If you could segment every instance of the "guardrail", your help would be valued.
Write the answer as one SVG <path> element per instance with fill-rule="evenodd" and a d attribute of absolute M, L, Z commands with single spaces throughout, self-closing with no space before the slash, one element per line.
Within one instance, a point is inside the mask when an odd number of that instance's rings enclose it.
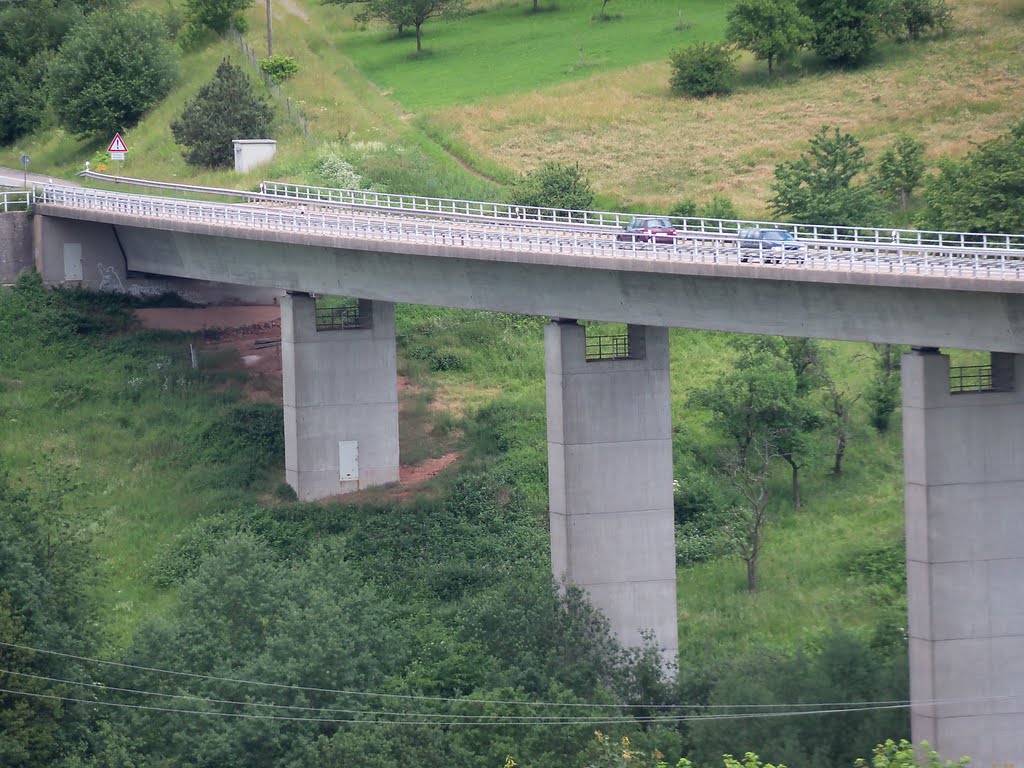
<path fill-rule="evenodd" d="M 443 217 L 499 223 L 538 224 L 557 227 L 584 227 L 600 230 L 620 229 L 638 214 L 520 206 L 505 203 L 430 197 L 269 181 L 262 181 L 259 192 L 182 184 L 116 176 L 86 170 L 78 175 L 113 183 L 123 183 L 173 191 L 240 197 L 253 201 L 303 203 L 372 211 Z M 766 228 L 786 230 L 803 240 L 869 244 L 902 245 L 969 250 L 1015 250 L 1024 253 L 1024 234 L 974 233 L 798 224 L 757 220 L 733 220 L 698 217 L 667 217 L 682 234 L 702 234 L 734 237 L 745 228 Z"/>
<path fill-rule="evenodd" d="M 29 210 L 32 200 L 32 192 L 28 190 L 22 190 L 20 191 L 14 191 L 0 192 L 0 211 L 5 212 L 20 211 Z"/>
<path fill-rule="evenodd" d="M 592 227 L 621 228 L 638 214 L 602 211 L 590 211 L 509 205 L 504 203 L 438 198 L 351 189 L 341 189 L 280 182 L 263 181 L 260 192 L 282 199 L 317 204 L 328 204 L 365 208 L 376 208 L 420 214 L 437 214 L 478 219 L 546 223 Z M 798 224 L 755 220 L 733 220 L 698 217 L 674 217 L 658 216 L 670 220 L 677 229 L 687 233 L 717 234 L 736 236 L 742 229 L 755 228 L 783 229 L 802 239 L 874 244 L 878 243 L 967 248 L 1024 250 L 1024 234 L 1018 235 L 911 230 L 901 229 Z"/>
<path fill-rule="evenodd" d="M 135 216 L 172 219 L 205 224 L 359 239 L 378 242 L 411 243 L 523 253 L 737 265 L 742 269 L 766 268 L 772 257 L 741 249 L 738 239 L 692 232 L 672 243 L 635 243 L 618 241 L 610 233 L 580 229 L 555 231 L 510 221 L 503 225 L 483 225 L 448 219 L 426 220 L 409 217 L 317 209 L 271 208 L 242 204 L 226 204 L 110 192 L 79 187 L 48 185 L 34 190 L 35 202 Z M 906 274 L 1021 281 L 1024 287 L 1024 253 L 997 249 L 961 248 L 949 249 L 892 243 L 862 244 L 824 241 L 809 246 L 803 260 L 788 260 L 772 269 L 796 270 L 805 269 L 852 272 Z"/>

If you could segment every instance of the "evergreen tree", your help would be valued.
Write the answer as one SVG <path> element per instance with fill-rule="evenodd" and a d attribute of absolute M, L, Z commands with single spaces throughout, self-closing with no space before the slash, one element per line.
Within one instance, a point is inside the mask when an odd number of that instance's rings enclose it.
<path fill-rule="evenodd" d="M 256 96 L 251 82 L 242 69 L 233 65 L 225 59 L 219 66 L 213 79 L 201 88 L 195 97 L 187 102 L 181 116 L 170 125 L 175 142 L 184 148 L 184 157 L 189 164 L 211 167 L 230 167 L 233 161 L 233 139 L 264 138 L 268 134 L 273 116 L 271 108 L 264 98 Z"/>
<path fill-rule="evenodd" d="M 910 196 L 919 184 L 925 168 L 923 159 L 924 145 L 912 137 L 904 135 L 898 138 L 894 144 L 879 159 L 876 174 L 878 188 L 886 195 L 898 201 L 901 210 L 907 210 Z"/>

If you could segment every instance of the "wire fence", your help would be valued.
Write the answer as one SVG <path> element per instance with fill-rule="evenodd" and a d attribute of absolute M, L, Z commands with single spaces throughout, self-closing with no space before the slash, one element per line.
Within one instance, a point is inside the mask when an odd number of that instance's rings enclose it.
<path fill-rule="evenodd" d="M 285 108 L 290 119 L 298 126 L 305 137 L 309 136 L 308 126 L 305 118 L 289 97 L 285 95 L 281 87 L 259 66 L 259 57 L 238 31 L 232 28 L 228 35 L 238 43 L 242 51 L 263 80 L 272 96 L 276 98 Z"/>

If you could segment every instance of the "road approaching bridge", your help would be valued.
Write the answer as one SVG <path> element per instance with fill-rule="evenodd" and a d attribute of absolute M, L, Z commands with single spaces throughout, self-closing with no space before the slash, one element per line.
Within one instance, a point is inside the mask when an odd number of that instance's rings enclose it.
<path fill-rule="evenodd" d="M 34 260 L 45 281 L 131 291 L 144 280 L 200 280 L 285 291 L 281 299 L 286 477 L 302 499 L 321 498 L 398 479 L 398 421 L 394 301 L 554 317 L 545 334 L 552 571 L 586 588 L 623 643 L 636 646 L 650 629 L 670 658 L 678 651 L 676 602 L 668 327 L 905 344 L 916 348 L 903 360 L 903 418 L 912 716 L 914 741 L 926 739 L 948 759 L 967 753 L 980 765 L 1024 765 L 1024 612 L 1019 598 L 1024 566 L 1024 237 L 795 226 L 800 257 L 773 263 L 759 251 L 744 251 L 735 228 L 694 219 L 671 244 L 617 241 L 618 214 L 523 209 L 401 196 L 267 184 L 261 193 L 233 192 L 243 203 L 206 202 L 48 185 L 34 189 Z M 314 293 L 358 297 L 358 308 L 328 327 L 317 325 Z M 980 372 L 952 371 L 940 347 L 989 351 L 992 363 Z M 594 344 L 576 318 L 627 323 L 624 336 Z"/>

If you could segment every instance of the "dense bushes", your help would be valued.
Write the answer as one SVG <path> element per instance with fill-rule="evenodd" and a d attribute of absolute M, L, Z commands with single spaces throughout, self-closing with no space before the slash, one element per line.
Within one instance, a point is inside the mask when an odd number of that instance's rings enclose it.
<path fill-rule="evenodd" d="M 562 164 L 554 162 L 546 162 L 539 168 L 517 179 L 510 189 L 507 198 L 508 203 L 513 206 L 576 210 L 588 210 L 592 206 L 594 195 L 591 185 L 578 163 L 574 164 Z"/>
<path fill-rule="evenodd" d="M 725 45 L 700 42 L 676 51 L 670 56 L 670 86 L 673 92 L 679 95 L 702 97 L 728 93 L 736 72 L 736 63 L 737 56 L 731 48 Z"/>
<path fill-rule="evenodd" d="M 111 133 L 134 125 L 148 109 L 159 102 L 169 91 L 177 76 L 175 53 L 166 40 L 167 32 L 161 20 L 149 12 L 119 8 L 113 11 L 96 13 L 71 30 L 52 63 L 49 76 L 55 108 L 63 126 L 75 134 Z"/>

